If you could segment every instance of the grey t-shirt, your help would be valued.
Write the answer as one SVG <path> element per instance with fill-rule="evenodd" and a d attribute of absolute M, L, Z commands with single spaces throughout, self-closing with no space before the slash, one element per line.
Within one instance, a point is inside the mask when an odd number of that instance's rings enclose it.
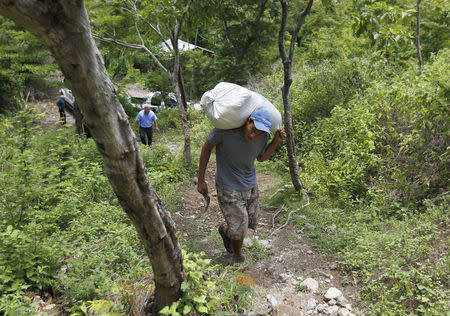
<path fill-rule="evenodd" d="M 256 186 L 256 173 L 254 165 L 255 158 L 264 153 L 269 138 L 269 134 L 265 133 L 263 137 L 250 141 L 245 140 L 244 133 L 241 128 L 225 130 L 214 128 L 210 133 L 208 141 L 216 146 L 216 160 L 217 164 L 216 179 L 216 185 L 231 190 L 244 191 L 249 190 Z"/>

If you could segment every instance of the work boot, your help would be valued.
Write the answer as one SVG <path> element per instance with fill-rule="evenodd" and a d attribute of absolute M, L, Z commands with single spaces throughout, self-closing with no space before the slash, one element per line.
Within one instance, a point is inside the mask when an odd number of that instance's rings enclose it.
<path fill-rule="evenodd" d="M 245 257 L 242 252 L 242 250 L 243 240 L 231 240 L 231 243 L 233 251 L 232 264 L 237 263 L 241 263 L 245 261 Z"/>
<path fill-rule="evenodd" d="M 224 227 L 224 225 L 220 225 L 218 228 L 219 233 L 221 236 L 222 237 L 225 248 L 226 249 L 228 253 L 232 254 L 233 252 L 232 243 L 231 245 L 231 240 L 226 234 Z"/>

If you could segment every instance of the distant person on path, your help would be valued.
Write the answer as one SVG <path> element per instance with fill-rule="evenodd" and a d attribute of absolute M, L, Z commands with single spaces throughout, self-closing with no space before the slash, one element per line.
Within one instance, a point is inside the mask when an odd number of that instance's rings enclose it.
<path fill-rule="evenodd" d="M 65 101 L 62 96 L 64 96 L 63 95 L 62 91 L 61 94 L 56 103 L 57 103 L 58 108 L 60 117 L 60 121 L 61 125 L 65 125 L 66 123 L 65 105 Z"/>
<path fill-rule="evenodd" d="M 216 157 L 217 169 L 215 178 L 218 202 L 226 223 L 219 226 L 218 229 L 226 249 L 232 255 L 228 263 L 232 264 L 246 261 L 242 251 L 243 240 L 247 233 L 248 228 L 255 229 L 257 224 L 259 213 L 259 194 L 254 163 L 255 159 L 261 162 L 269 158 L 278 146 L 287 136 L 283 128 L 276 132 L 271 144 L 267 144 L 270 137 L 270 131 L 273 121 L 269 112 L 258 108 L 250 116 L 242 127 L 226 130 L 214 128 L 203 145 L 199 162 L 198 184 L 197 188 L 198 192 L 204 195 L 208 195 L 208 187 L 205 181 L 205 173 L 212 149 L 216 146 Z"/>
<path fill-rule="evenodd" d="M 85 134 L 86 138 L 91 138 L 92 136 L 89 129 L 87 122 L 84 116 L 82 115 L 81 121 L 83 130 Z"/>
<path fill-rule="evenodd" d="M 136 117 L 136 131 L 139 131 L 141 142 L 145 145 L 152 146 L 153 123 L 154 123 L 156 131 L 160 131 L 159 130 L 157 122 L 157 118 L 155 114 L 151 109 L 151 104 L 144 104 L 144 109 L 140 111 Z"/>

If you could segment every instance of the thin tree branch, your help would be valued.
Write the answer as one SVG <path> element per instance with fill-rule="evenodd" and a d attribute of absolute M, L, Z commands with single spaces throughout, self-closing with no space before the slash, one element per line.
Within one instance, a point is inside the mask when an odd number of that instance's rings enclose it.
<path fill-rule="evenodd" d="M 291 61 L 293 58 L 293 56 L 295 48 L 296 40 L 299 32 L 302 26 L 303 25 L 307 15 L 308 15 L 313 4 L 314 0 L 309 0 L 307 7 L 304 9 L 299 18 L 295 29 L 292 35 L 289 54 Z"/>
<path fill-rule="evenodd" d="M 282 9 L 282 14 L 281 25 L 278 38 L 279 48 L 280 55 L 283 63 L 287 62 L 288 57 L 286 52 L 285 43 L 285 37 L 287 21 L 288 13 L 288 2 L 285 0 L 280 0 L 280 2 Z"/>
<path fill-rule="evenodd" d="M 275 229 L 272 233 L 268 235 L 266 239 L 267 239 L 280 230 L 287 226 L 292 215 L 298 211 L 310 205 L 310 200 L 309 195 L 308 195 L 306 190 L 302 190 L 304 197 L 306 197 L 307 200 L 306 204 L 305 204 L 299 208 L 292 211 L 288 214 L 288 217 L 285 223 L 281 226 Z M 275 217 L 279 212 L 273 217 L 273 224 L 272 228 L 274 225 L 274 219 Z"/>
<path fill-rule="evenodd" d="M 101 41 L 115 44 L 130 48 L 143 50 L 148 53 L 151 57 L 160 68 L 168 74 L 171 75 L 171 73 L 159 60 L 153 53 L 152 51 L 151 51 L 144 45 L 143 40 L 140 34 L 140 32 L 138 35 L 141 41 L 141 44 L 134 44 L 122 41 L 114 38 L 110 38 L 101 36 L 98 34 L 93 33 L 93 37 Z"/>
<path fill-rule="evenodd" d="M 420 10 L 421 0 L 417 0 L 416 9 L 416 44 L 418 59 L 418 75 L 420 76 L 422 73 L 422 55 L 420 43 Z"/>

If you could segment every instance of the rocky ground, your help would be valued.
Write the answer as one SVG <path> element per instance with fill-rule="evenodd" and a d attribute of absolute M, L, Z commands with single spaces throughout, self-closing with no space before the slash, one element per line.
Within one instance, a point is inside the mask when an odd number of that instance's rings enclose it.
<path fill-rule="evenodd" d="M 303 315 L 356 315 L 356 289 L 348 285 L 343 286 L 343 280 L 335 262 L 314 249 L 314 243 L 304 233 L 309 229 L 315 229 L 311 225 L 299 228 L 288 225 L 270 235 L 274 227 L 274 218 L 279 209 L 262 204 L 258 228 L 245 241 L 244 251 L 247 258 L 245 265 L 241 267 L 246 284 L 252 288 L 254 293 L 251 299 L 254 307 L 252 311 L 248 311 L 246 315 L 298 316 Z M 214 162 L 211 162 L 208 168 L 207 180 L 209 184 L 211 199 L 210 207 L 205 213 L 205 200 L 196 190 L 196 184 L 194 180 L 182 189 L 183 207 L 172 215 L 177 225 L 177 229 L 185 235 L 184 240 L 219 264 L 224 264 L 225 250 L 217 230 L 218 225 L 223 222 L 214 188 Z M 45 115 L 42 119 L 41 124 L 44 130 L 53 125 L 58 125 L 59 115 L 56 104 L 57 90 L 54 102 L 49 100 L 32 104 Z M 279 188 L 278 180 L 268 175 L 258 173 L 258 182 L 262 197 L 274 194 Z M 39 310 L 54 314 L 54 304 L 45 303 L 39 298 L 35 298 Z M 67 114 L 67 129 L 74 125 L 73 117 Z"/>

